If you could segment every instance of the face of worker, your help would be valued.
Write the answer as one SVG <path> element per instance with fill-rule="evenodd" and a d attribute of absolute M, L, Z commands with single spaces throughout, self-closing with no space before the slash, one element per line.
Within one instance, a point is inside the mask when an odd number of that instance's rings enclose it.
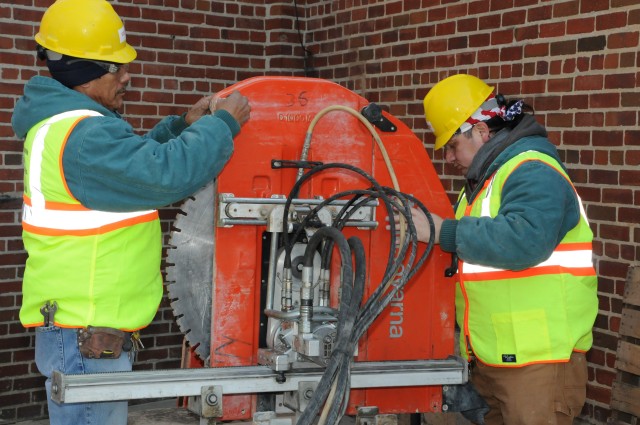
<path fill-rule="evenodd" d="M 471 137 L 469 137 L 464 133 L 453 136 L 450 140 L 444 147 L 444 157 L 447 163 L 452 165 L 464 175 L 466 175 L 468 169 L 480 148 L 489 140 L 490 136 L 488 128 L 484 123 L 480 122 L 472 128 Z"/>
<path fill-rule="evenodd" d="M 122 65 L 116 73 L 107 73 L 100 77 L 87 83 L 77 87 L 75 89 L 83 93 L 110 110 L 115 111 L 122 107 L 124 95 L 131 78 L 128 72 L 128 65 Z"/>

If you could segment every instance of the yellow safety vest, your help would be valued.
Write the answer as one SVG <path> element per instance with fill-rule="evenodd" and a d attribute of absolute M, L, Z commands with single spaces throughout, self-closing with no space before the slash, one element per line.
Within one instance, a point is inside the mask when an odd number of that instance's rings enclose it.
<path fill-rule="evenodd" d="M 464 336 L 461 340 L 461 352 L 468 358 L 470 348 L 478 360 L 488 365 L 500 367 L 521 367 L 529 364 L 568 361 L 572 351 L 586 351 L 592 346 L 592 327 L 598 310 L 597 291 L 597 280 L 592 261 L 592 232 L 581 204 L 581 215 L 579 223 L 569 231 L 548 259 L 528 269 L 517 271 L 501 269 L 459 261 L 459 281 L 456 288 L 456 311 L 457 321 Z M 495 217 L 499 211 L 502 186 L 509 176 L 518 166 L 527 161 L 542 161 L 557 170 L 570 182 L 568 177 L 557 161 L 547 155 L 532 150 L 516 156 L 503 165 L 486 183 L 471 205 L 467 205 L 466 198 L 462 195 L 456 211 L 456 217 Z"/>
<path fill-rule="evenodd" d="M 25 327 L 41 326 L 44 319 L 39 309 L 48 301 L 56 301 L 58 307 L 53 322 L 60 327 L 104 326 L 131 331 L 147 326 L 155 315 L 163 292 L 160 268 L 162 242 L 158 213 L 154 210 L 119 213 L 92 210 L 85 207 L 69 192 L 63 172 L 62 157 L 67 138 L 79 122 L 87 117 L 102 115 L 89 110 L 76 110 L 54 116 L 35 125 L 27 135 L 24 148 L 25 172 L 24 180 L 23 239 L 28 255 L 23 282 L 23 300 L 20 312 L 20 320 Z"/>

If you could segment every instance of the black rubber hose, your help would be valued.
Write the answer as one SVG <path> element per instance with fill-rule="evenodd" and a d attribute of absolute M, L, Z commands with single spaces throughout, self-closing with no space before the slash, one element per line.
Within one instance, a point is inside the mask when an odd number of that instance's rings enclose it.
<path fill-rule="evenodd" d="M 304 265 L 312 268 L 314 255 L 323 241 L 322 264 L 328 267 L 333 245 L 337 243 L 342 262 L 341 281 L 342 291 L 338 315 L 336 342 L 328 364 L 313 396 L 299 420 L 300 425 L 311 424 L 326 401 L 331 388 L 335 385 L 332 403 L 324 408 L 327 424 L 337 423 L 347 409 L 350 386 L 350 367 L 359 339 L 399 291 L 422 266 L 428 257 L 434 245 L 434 224 L 431 215 L 421 202 L 411 196 L 380 185 L 364 171 L 346 164 L 324 164 L 309 171 L 298 180 L 292 189 L 285 205 L 283 240 L 286 252 L 285 267 L 291 264 L 290 254 L 292 247 L 287 230 L 289 209 L 302 184 L 317 173 L 329 168 L 342 168 L 356 172 L 372 183 L 373 189 L 347 191 L 337 194 L 315 206 L 297 229 L 293 241 L 297 240 L 301 231 L 311 223 L 321 208 L 337 199 L 352 196 L 333 221 L 332 227 L 321 227 L 310 239 L 305 253 Z M 340 231 L 350 217 L 361 206 L 376 198 L 382 199 L 390 219 L 396 213 L 404 216 L 408 226 L 407 236 L 400 247 L 396 247 L 395 220 L 389 220 L 391 239 L 388 261 L 383 281 L 361 307 L 366 279 L 366 257 L 362 243 L 358 238 L 350 238 L 347 242 Z M 431 237 L 424 252 L 417 261 L 417 232 L 411 216 L 411 205 L 416 206 L 426 214 L 431 230 Z M 381 285 L 393 279 L 390 290 Z M 351 263 L 353 254 L 355 266 L 355 273 Z"/>
<path fill-rule="evenodd" d="M 293 200 L 297 196 L 302 185 L 314 175 L 330 168 L 338 168 L 350 170 L 360 175 L 372 183 L 376 190 L 382 192 L 382 188 L 374 178 L 364 171 L 354 166 L 340 163 L 328 163 L 313 168 L 306 173 L 299 179 L 296 182 L 292 188 L 286 201 L 284 209 L 283 224 L 283 241 L 286 254 L 284 260 L 284 268 L 291 268 L 291 253 L 293 245 L 289 242 L 288 229 L 288 212 Z M 386 209 L 390 210 L 389 205 Z"/>
<path fill-rule="evenodd" d="M 347 340 L 345 349 L 346 355 L 342 361 L 336 377 L 336 389 L 333 403 L 329 406 L 326 423 L 331 424 L 338 423 L 347 408 L 350 388 L 350 369 L 359 338 L 354 338 L 353 332 L 344 335 Z M 366 279 L 366 256 L 364 248 L 360 239 L 352 236 L 348 241 L 354 256 L 355 269 L 354 284 L 354 289 L 349 309 L 350 313 L 347 318 L 354 326 L 361 303 L 364 295 Z"/>
<path fill-rule="evenodd" d="M 353 292 L 343 286 L 343 294 L 346 289 L 349 293 L 349 298 L 343 307 L 346 314 L 340 316 L 343 321 L 341 329 L 339 330 L 331 360 L 336 365 L 335 370 L 328 382 L 328 390 L 335 386 L 334 395 L 331 404 L 327 405 L 326 396 L 322 395 L 322 403 L 327 414 L 327 424 L 335 424 L 335 417 L 342 411 L 348 397 L 350 365 L 354 355 L 355 349 L 353 342 L 353 329 L 359 307 L 363 298 L 366 276 L 366 261 L 364 249 L 361 242 L 358 238 L 350 238 L 349 243 L 354 252 L 356 267 Z"/>
<path fill-rule="evenodd" d="M 337 341 L 341 341 L 342 335 L 348 334 L 350 337 L 353 327 L 353 320 L 349 320 L 349 315 L 353 289 L 353 270 L 351 258 L 351 252 L 349 244 L 343 234 L 335 228 L 329 227 L 325 227 L 317 231 L 311 238 L 308 246 L 305 252 L 305 258 L 307 255 L 307 251 L 313 253 L 319 244 L 323 241 L 325 237 L 330 237 L 336 242 L 341 256 L 342 266 L 342 294 L 338 316 L 337 333 Z M 309 401 L 298 422 L 301 425 L 309 425 L 314 421 L 320 409 L 324 403 L 330 391 L 336 373 L 341 366 L 341 362 L 339 358 L 334 360 L 334 357 L 339 357 L 338 343 L 336 343 L 336 349 L 332 352 L 331 357 L 311 399 Z"/>
<path fill-rule="evenodd" d="M 364 248 L 358 238 L 353 237 L 348 240 L 348 244 L 354 257 L 355 269 L 354 277 L 348 278 L 343 273 L 342 288 L 336 343 L 326 370 L 321 379 L 312 398 L 307 405 L 298 422 L 300 424 L 308 424 L 313 422 L 321 407 L 332 409 L 334 405 L 342 406 L 349 387 L 348 379 L 350 366 L 355 350 L 355 346 L 352 342 L 354 325 L 364 292 L 366 277 L 366 260 Z M 335 382 L 336 387 L 333 402 L 330 406 L 326 406 L 327 398 Z M 329 415 L 337 414 L 330 410 Z M 347 260 L 351 263 L 351 254 Z"/>

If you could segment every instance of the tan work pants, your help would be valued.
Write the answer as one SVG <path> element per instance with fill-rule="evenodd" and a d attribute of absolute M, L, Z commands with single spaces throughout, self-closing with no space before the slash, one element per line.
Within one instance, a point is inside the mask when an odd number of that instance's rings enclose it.
<path fill-rule="evenodd" d="M 485 425 L 571 425 L 575 416 L 580 414 L 586 398 L 587 367 L 585 353 L 573 353 L 568 363 L 537 364 L 518 368 L 503 368 L 486 366 L 477 361 L 471 373 L 471 380 L 478 391 L 483 397 L 491 409 L 485 418 Z"/>

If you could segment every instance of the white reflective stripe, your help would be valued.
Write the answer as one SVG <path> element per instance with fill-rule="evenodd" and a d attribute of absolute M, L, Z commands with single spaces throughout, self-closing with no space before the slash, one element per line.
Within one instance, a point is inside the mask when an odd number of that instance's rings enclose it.
<path fill-rule="evenodd" d="M 576 194 L 579 205 L 581 215 L 586 222 L 588 222 L 586 211 L 582 202 L 582 200 L 580 196 L 578 194 L 574 186 L 574 191 Z"/>
<path fill-rule="evenodd" d="M 44 208 L 45 200 L 41 190 L 41 167 L 44 148 L 44 140 L 50 126 L 46 124 L 39 128 L 34 138 L 31 149 L 29 173 L 29 182 L 32 204 Z"/>
<path fill-rule="evenodd" d="M 42 162 L 46 135 L 47 135 L 51 125 L 66 118 L 88 116 L 103 116 L 99 113 L 91 110 L 73 110 L 56 115 L 48 119 L 37 131 L 32 144 L 29 169 L 29 181 L 31 197 L 31 202 L 34 207 L 40 207 L 44 208 L 45 200 L 42 193 L 41 174 Z"/>
<path fill-rule="evenodd" d="M 497 173 L 494 173 L 489 184 L 485 193 L 485 197 L 482 199 L 481 208 L 481 217 L 490 217 L 491 208 L 491 196 L 494 180 Z"/>
<path fill-rule="evenodd" d="M 121 213 L 108 212 L 92 210 L 75 211 L 63 210 L 48 210 L 43 208 L 33 207 L 25 204 L 23 210 L 23 222 L 36 227 L 63 230 L 86 230 L 99 228 L 111 224 L 120 222 L 125 220 L 150 214 L 155 212 L 155 210 L 151 210 Z"/>
<path fill-rule="evenodd" d="M 566 268 L 580 268 L 593 267 L 592 252 L 591 250 L 574 250 L 570 251 L 554 251 L 550 258 L 542 262 L 535 266 L 531 267 L 532 269 L 553 266 L 558 266 Z M 471 273 L 489 273 L 506 271 L 503 269 L 495 268 L 464 262 L 462 270 L 464 274 Z"/>

